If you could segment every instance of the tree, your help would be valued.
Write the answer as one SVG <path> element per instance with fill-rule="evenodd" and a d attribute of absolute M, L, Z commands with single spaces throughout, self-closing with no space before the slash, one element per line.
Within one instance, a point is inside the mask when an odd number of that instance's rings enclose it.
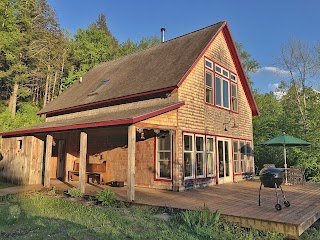
<path fill-rule="evenodd" d="M 251 86 L 252 88 L 253 83 L 250 78 L 249 75 L 249 73 L 253 73 L 258 71 L 259 67 L 259 64 L 257 60 L 251 58 L 253 57 L 249 54 L 249 53 L 244 50 L 243 49 L 243 45 L 240 43 L 236 43 L 236 47 L 239 54 L 240 59 L 248 80 L 249 80 Z"/>
<path fill-rule="evenodd" d="M 301 127 L 306 131 L 308 127 L 307 122 L 307 112 L 306 89 L 308 86 L 312 86 L 312 79 L 319 75 L 320 67 L 320 59 L 316 46 L 309 44 L 303 42 L 298 40 L 291 40 L 286 44 L 282 47 L 281 54 L 280 58 L 278 59 L 278 63 L 281 69 L 288 71 L 288 85 L 293 94 L 290 96 L 292 96 L 296 106 L 299 110 L 300 115 L 301 119 Z"/>

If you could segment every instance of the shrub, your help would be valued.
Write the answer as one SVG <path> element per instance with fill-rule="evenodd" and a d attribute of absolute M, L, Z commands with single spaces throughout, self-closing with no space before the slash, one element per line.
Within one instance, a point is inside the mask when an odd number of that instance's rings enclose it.
<path fill-rule="evenodd" d="M 115 204 L 115 195 L 113 191 L 112 193 L 112 191 L 108 189 L 105 189 L 102 191 L 97 192 L 96 196 L 97 200 L 102 202 L 103 205 L 109 205 L 109 206 L 113 204 L 114 202 Z"/>
<path fill-rule="evenodd" d="M 80 189 L 78 188 L 71 188 L 68 190 L 68 194 L 72 197 L 75 198 L 79 198 L 83 197 L 83 194 L 82 194 Z"/>
<path fill-rule="evenodd" d="M 188 210 L 184 211 L 179 214 L 181 221 L 189 227 L 192 228 L 201 228 L 212 227 L 216 226 L 219 222 L 220 214 L 218 211 L 214 212 L 212 212 L 206 207 L 202 208 L 204 209 L 194 210 L 196 211 Z"/>

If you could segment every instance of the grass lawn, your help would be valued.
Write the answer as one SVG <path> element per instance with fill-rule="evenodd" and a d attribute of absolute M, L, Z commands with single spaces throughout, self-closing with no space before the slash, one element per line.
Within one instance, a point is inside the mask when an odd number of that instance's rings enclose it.
<path fill-rule="evenodd" d="M 240 228 L 238 225 L 227 223 L 222 220 L 215 221 L 212 217 L 218 216 L 208 212 L 201 216 L 200 222 L 194 221 L 198 217 L 192 212 L 176 213 L 167 221 L 156 216 L 164 213 L 164 209 L 155 208 L 143 206 L 126 206 L 123 204 L 117 204 L 117 206 L 107 207 L 86 206 L 83 202 L 74 202 L 60 195 L 50 192 L 28 194 L 13 195 L 0 198 L 0 239 L 110 239 L 224 239 L 235 239 L 239 240 L 244 239 L 283 239 L 285 236 L 277 233 L 264 233 L 256 230 Z M 306 234 L 303 239 L 316 239 L 318 229 L 315 229 Z"/>
<path fill-rule="evenodd" d="M 11 187 L 17 186 L 10 183 L 0 182 L 0 189 Z"/>

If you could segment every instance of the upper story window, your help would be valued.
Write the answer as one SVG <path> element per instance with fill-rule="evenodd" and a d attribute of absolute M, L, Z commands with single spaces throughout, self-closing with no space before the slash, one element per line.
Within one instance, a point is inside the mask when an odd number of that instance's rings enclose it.
<path fill-rule="evenodd" d="M 205 101 L 210 104 L 235 112 L 238 112 L 238 93 L 237 80 L 237 76 L 228 70 L 217 64 L 212 62 L 205 58 Z"/>
<path fill-rule="evenodd" d="M 205 66 L 210 69 L 213 70 L 213 62 L 207 59 L 205 59 Z"/>

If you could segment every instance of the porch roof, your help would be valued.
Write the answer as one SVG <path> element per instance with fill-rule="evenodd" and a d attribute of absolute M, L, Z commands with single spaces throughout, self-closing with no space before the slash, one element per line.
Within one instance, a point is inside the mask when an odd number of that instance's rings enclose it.
<path fill-rule="evenodd" d="M 11 136 L 31 134 L 40 133 L 46 133 L 50 132 L 70 130 L 90 128 L 108 126 L 131 124 L 165 113 L 176 109 L 185 104 L 182 102 L 175 102 L 173 103 L 163 102 L 157 105 L 149 106 L 142 106 L 135 108 L 128 109 L 124 112 L 121 108 L 117 111 L 109 112 L 105 112 L 97 114 L 86 116 L 43 123 L 29 126 L 17 129 L 10 131 L 0 133 L 0 136 Z"/>

